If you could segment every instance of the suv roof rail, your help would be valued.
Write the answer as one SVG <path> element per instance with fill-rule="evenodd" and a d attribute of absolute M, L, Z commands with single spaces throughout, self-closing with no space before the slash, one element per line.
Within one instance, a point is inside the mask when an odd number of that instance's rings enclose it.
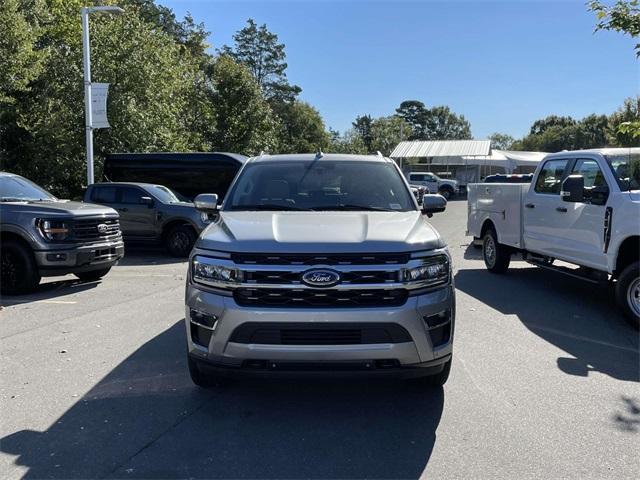
<path fill-rule="evenodd" d="M 384 156 L 380 151 L 376 151 L 376 155 L 379 157 L 385 158 L 384 157 Z"/>

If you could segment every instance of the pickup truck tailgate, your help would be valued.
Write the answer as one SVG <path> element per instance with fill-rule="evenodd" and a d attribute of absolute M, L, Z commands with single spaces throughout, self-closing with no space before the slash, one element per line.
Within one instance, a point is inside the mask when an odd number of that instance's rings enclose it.
<path fill-rule="evenodd" d="M 495 183 L 479 183 L 468 185 L 468 215 L 467 234 L 480 238 L 483 225 L 488 221 L 492 222 L 496 230 L 499 243 L 522 248 L 522 212 L 524 197 L 531 184 Z"/>

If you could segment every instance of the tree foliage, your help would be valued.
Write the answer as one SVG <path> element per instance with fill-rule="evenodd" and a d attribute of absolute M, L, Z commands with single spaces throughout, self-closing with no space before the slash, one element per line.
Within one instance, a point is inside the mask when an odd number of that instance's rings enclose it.
<path fill-rule="evenodd" d="M 408 100 L 402 102 L 396 110 L 396 114 L 406 122 L 411 128 L 411 135 L 407 138 L 410 140 L 451 140 L 472 139 L 470 124 L 463 115 L 458 115 L 451 111 L 449 107 L 445 106 L 435 106 L 431 108 L 427 108 L 424 103 L 416 100 Z"/>
<path fill-rule="evenodd" d="M 299 87 L 289 84 L 286 75 L 287 64 L 286 60 L 285 45 L 278 42 L 278 36 L 268 30 L 265 24 L 258 26 L 253 19 L 248 19 L 246 27 L 237 32 L 233 37 L 235 43 L 233 47 L 223 45 L 221 52 L 229 56 L 249 69 L 267 98 L 285 101 L 293 101 L 301 91 Z"/>
<path fill-rule="evenodd" d="M 272 106 L 279 120 L 279 138 L 277 151 L 284 153 L 312 153 L 321 150 L 326 150 L 330 143 L 330 136 L 319 113 L 314 107 L 307 103 L 296 100 L 292 102 L 285 102 L 277 103 Z"/>
<path fill-rule="evenodd" d="M 626 34 L 634 38 L 640 36 L 640 0 L 618 0 L 613 6 L 608 6 L 598 0 L 590 0 L 588 3 L 590 10 L 596 14 L 597 21 L 596 30 L 608 30 L 615 31 Z M 635 45 L 636 55 L 640 57 L 640 43 Z"/>
<path fill-rule="evenodd" d="M 491 142 L 492 148 L 500 150 L 510 150 L 515 142 L 515 138 L 510 135 L 496 132 L 492 134 L 489 138 Z"/>

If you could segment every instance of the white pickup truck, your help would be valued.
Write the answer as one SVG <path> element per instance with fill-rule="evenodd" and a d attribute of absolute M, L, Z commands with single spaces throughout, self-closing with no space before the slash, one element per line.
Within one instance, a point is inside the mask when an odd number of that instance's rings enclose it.
<path fill-rule="evenodd" d="M 539 165 L 530 184 L 483 183 L 469 185 L 467 234 L 482 244 L 483 257 L 487 269 L 494 273 L 506 273 L 513 254 L 519 254 L 530 263 L 597 283 L 609 281 L 615 282 L 616 301 L 632 325 L 640 328 L 640 148 L 618 148 L 564 152 L 548 155 Z M 555 259 L 578 267 L 554 265 Z"/>

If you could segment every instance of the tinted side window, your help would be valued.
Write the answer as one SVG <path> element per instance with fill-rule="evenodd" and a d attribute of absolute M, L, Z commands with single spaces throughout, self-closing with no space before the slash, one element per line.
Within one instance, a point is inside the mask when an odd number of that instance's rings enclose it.
<path fill-rule="evenodd" d="M 424 175 L 418 174 L 411 174 L 410 176 L 410 180 L 415 181 L 424 181 Z"/>
<path fill-rule="evenodd" d="M 556 160 L 550 160 L 545 163 L 536 181 L 535 192 L 539 193 L 559 195 L 561 188 L 561 184 L 568 161 L 568 159 L 558 159 Z"/>
<path fill-rule="evenodd" d="M 124 188 L 121 193 L 122 195 L 121 199 L 121 203 L 132 204 L 141 204 L 142 202 L 141 198 L 148 195 L 140 189 L 134 188 Z"/>
<path fill-rule="evenodd" d="M 94 187 L 91 197 L 91 200 L 100 203 L 105 203 L 109 204 L 112 203 L 116 203 L 116 199 L 117 189 L 114 187 L 104 187 Z"/>
<path fill-rule="evenodd" d="M 572 174 L 578 174 L 583 176 L 585 188 L 589 188 L 605 186 L 607 185 L 602 171 L 595 160 L 591 159 L 578 159 L 572 171 Z"/>

